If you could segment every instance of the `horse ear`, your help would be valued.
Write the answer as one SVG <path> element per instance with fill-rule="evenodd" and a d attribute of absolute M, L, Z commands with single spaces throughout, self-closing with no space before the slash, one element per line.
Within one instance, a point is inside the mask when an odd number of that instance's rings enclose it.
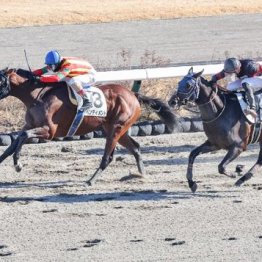
<path fill-rule="evenodd" d="M 194 73 L 194 78 L 199 78 L 197 77 L 201 76 L 204 71 L 204 68 L 203 70 L 195 74 Z"/>
<path fill-rule="evenodd" d="M 193 67 L 190 67 L 189 72 L 188 70 L 188 75 L 193 75 Z"/>
<path fill-rule="evenodd" d="M 7 73 L 8 69 L 8 67 L 5 68 L 1 70 L 0 71 L 5 74 Z"/>

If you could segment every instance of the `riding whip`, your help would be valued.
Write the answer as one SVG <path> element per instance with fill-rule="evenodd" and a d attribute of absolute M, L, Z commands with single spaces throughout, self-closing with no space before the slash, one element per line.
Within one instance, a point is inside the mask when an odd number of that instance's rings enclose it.
<path fill-rule="evenodd" d="M 32 71 L 29 64 L 26 51 L 24 48 L 24 52 L 27 64 L 28 67 L 30 72 L 32 73 Z"/>

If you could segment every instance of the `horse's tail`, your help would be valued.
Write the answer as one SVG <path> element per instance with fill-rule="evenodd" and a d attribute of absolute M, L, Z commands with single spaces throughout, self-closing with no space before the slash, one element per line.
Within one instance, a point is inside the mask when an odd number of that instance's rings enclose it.
<path fill-rule="evenodd" d="M 145 96 L 138 93 L 135 93 L 135 95 L 140 103 L 142 103 L 148 106 L 154 110 L 154 111 L 166 125 L 168 129 L 168 130 L 171 134 L 173 132 L 175 128 L 178 128 L 178 120 L 174 113 L 172 112 L 170 107 L 165 103 L 162 100 L 155 98 Z"/>

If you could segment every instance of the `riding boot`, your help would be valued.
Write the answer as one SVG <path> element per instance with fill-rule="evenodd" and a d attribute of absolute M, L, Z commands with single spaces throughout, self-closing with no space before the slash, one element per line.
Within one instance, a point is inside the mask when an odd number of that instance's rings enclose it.
<path fill-rule="evenodd" d="M 92 107 L 93 105 L 89 98 L 89 97 L 86 92 L 85 92 L 83 96 L 82 97 L 83 101 L 82 108 L 81 106 L 80 110 L 84 110 L 83 111 Z"/>
<path fill-rule="evenodd" d="M 245 111 L 248 113 L 249 113 L 255 118 L 257 117 L 255 101 L 253 90 L 251 86 L 247 83 L 243 83 L 242 86 L 246 93 L 247 98 L 249 106 L 249 108 Z"/>

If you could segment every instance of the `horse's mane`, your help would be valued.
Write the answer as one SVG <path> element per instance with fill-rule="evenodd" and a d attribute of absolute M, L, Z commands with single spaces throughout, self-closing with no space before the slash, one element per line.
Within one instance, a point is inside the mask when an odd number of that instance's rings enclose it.
<path fill-rule="evenodd" d="M 26 79 L 28 79 L 29 80 L 25 82 L 25 86 L 30 87 L 34 89 L 39 88 L 41 88 L 41 90 L 39 94 L 39 98 L 42 98 L 47 95 L 52 93 L 54 90 L 59 89 L 65 90 L 67 93 L 66 84 L 65 82 L 58 82 L 46 83 L 42 83 L 38 81 L 36 81 L 35 75 L 30 71 L 22 69 L 18 68 L 20 69 L 15 70 L 14 68 L 13 70 L 17 75 Z"/>
<path fill-rule="evenodd" d="M 20 69 L 15 70 L 16 74 L 22 77 L 27 79 L 31 82 L 34 82 L 35 80 L 35 75 L 30 71 L 19 68 Z M 54 88 L 64 86 L 66 86 L 66 83 L 64 82 L 53 82 L 51 83 L 38 83 L 43 87 L 49 87 Z"/>

